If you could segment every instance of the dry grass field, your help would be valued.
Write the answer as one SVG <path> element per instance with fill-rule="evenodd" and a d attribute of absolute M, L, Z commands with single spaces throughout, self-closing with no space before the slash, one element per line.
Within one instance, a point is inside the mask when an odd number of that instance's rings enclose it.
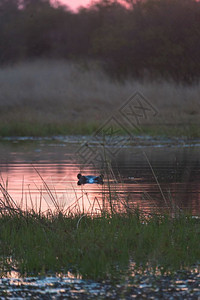
<path fill-rule="evenodd" d="M 142 93 L 147 100 L 157 109 L 158 113 L 155 117 L 144 119 L 142 125 L 148 124 L 147 128 L 153 127 L 152 132 L 159 133 L 159 128 L 171 128 L 170 132 L 176 134 L 184 134 L 186 127 L 190 132 L 190 136 L 199 136 L 198 129 L 200 117 L 200 83 L 190 86 L 184 86 L 176 84 L 172 82 L 152 82 L 145 80 L 141 81 L 137 81 L 130 78 L 120 82 L 111 79 L 100 69 L 96 63 L 87 64 L 70 62 L 62 60 L 53 61 L 43 60 L 36 60 L 38 61 L 25 62 L 12 66 L 1 67 L 0 72 L 0 136 L 13 135 L 40 135 L 59 134 L 90 133 L 101 124 L 118 111 L 119 107 L 125 103 L 130 96 L 136 92 Z M 177 132 L 175 128 L 180 128 Z"/>

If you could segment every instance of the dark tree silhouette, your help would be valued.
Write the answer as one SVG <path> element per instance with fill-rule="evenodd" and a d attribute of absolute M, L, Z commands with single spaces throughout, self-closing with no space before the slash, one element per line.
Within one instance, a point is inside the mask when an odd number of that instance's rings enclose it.
<path fill-rule="evenodd" d="M 61 4 L 54 5 L 48 0 L 0 0 L 0 64 L 6 64 L 37 57 L 80 59 L 96 59 L 101 62 L 106 71 L 112 76 L 119 78 L 126 76 L 140 77 L 147 76 L 151 78 L 172 78 L 177 81 L 191 83 L 200 78 L 200 72 L 199 56 L 200 50 L 200 2 L 193 0 L 126 0 L 122 1 L 112 0 L 102 0 L 94 2 L 89 8 L 82 8 L 76 14 Z"/>

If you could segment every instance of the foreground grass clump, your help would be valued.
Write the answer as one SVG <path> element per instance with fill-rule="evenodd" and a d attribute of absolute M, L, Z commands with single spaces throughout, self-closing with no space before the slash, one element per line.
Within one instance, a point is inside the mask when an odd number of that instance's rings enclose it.
<path fill-rule="evenodd" d="M 107 278 L 116 279 L 123 275 L 128 274 L 130 270 L 130 261 L 136 263 L 135 268 L 149 268 L 153 270 L 158 269 L 162 272 L 188 268 L 199 262 L 200 245 L 199 241 L 200 231 L 200 220 L 189 216 L 181 215 L 172 218 L 168 216 L 156 216 L 146 217 L 136 211 L 134 213 L 128 214 L 123 214 L 105 215 L 93 217 L 85 215 L 71 216 L 64 216 L 63 214 L 44 216 L 32 213 L 22 213 L 2 214 L 0 220 L 0 244 L 1 242 L 0 255 L 1 259 L 0 263 L 2 275 L 9 271 L 16 269 L 21 275 L 46 274 L 49 272 L 59 272 L 66 273 L 70 271 L 76 274 L 80 274 L 83 278 L 98 279 L 103 279 Z"/>

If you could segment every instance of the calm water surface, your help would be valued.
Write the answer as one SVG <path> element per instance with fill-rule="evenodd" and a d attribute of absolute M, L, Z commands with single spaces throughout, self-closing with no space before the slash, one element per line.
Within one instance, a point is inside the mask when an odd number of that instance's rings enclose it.
<path fill-rule="evenodd" d="M 99 212 L 103 206 L 109 207 L 108 194 L 112 194 L 114 209 L 121 210 L 121 203 L 127 202 L 130 207 L 137 206 L 146 211 L 162 211 L 175 206 L 191 212 L 195 215 L 200 215 L 200 145 L 165 143 L 156 143 L 152 145 L 139 144 L 120 148 L 116 155 L 110 155 L 108 159 L 109 163 L 109 185 L 108 183 L 103 160 L 97 158 L 91 162 L 81 159 L 76 152 L 80 145 L 77 140 L 72 141 L 56 140 L 40 140 L 36 141 L 26 140 L 1 141 L 0 146 L 0 162 L 1 182 L 18 205 L 26 209 L 32 209 L 45 211 L 49 209 L 54 210 L 57 206 L 65 211 L 82 211 L 92 213 Z M 105 176 L 105 184 L 101 186 L 96 184 L 80 186 L 77 185 L 77 176 L 79 172 L 86 175 L 98 175 L 103 172 Z M 148 162 L 146 156 L 148 157 L 151 167 Z"/>

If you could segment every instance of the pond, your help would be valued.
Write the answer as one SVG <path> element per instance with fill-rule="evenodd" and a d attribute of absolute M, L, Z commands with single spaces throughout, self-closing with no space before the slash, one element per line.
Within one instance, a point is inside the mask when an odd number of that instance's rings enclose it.
<path fill-rule="evenodd" d="M 149 137 L 137 137 L 134 141 L 123 143 L 118 139 L 113 143 L 102 141 L 95 141 L 91 138 L 83 136 L 77 137 L 58 137 L 41 139 L 25 138 L 8 138 L 0 141 L 0 161 L 1 191 L 7 191 L 16 205 L 25 210 L 33 209 L 38 212 L 46 212 L 58 210 L 68 213 L 79 213 L 98 214 L 104 209 L 112 209 L 124 213 L 124 207 L 133 208 L 138 207 L 143 211 L 148 213 L 157 212 L 167 212 L 174 213 L 177 209 L 190 212 L 195 216 L 200 216 L 200 141 L 189 141 L 182 139 L 153 139 Z M 57 274 L 41 277 L 26 277 L 22 278 L 18 271 L 14 269 L 6 275 L 2 273 L 0 281 L 0 299 L 17 299 L 21 298 L 32 299 L 61 299 L 65 298 L 74 299 L 110 299 L 123 298 L 128 299 L 145 297 L 155 299 L 165 299 L 176 297 L 191 299 L 196 299 L 200 296 L 199 285 L 199 266 L 195 267 L 190 270 L 177 271 L 173 276 L 147 273 L 137 274 L 133 268 L 131 277 L 115 285 L 107 280 L 100 282 L 83 279 L 72 274 Z M 78 185 L 77 173 L 85 175 L 104 175 L 104 185 L 92 184 Z"/>
<path fill-rule="evenodd" d="M 45 211 L 57 209 L 68 212 L 98 213 L 104 208 L 109 208 L 109 198 L 111 194 L 113 209 L 120 211 L 122 203 L 128 203 L 129 207 L 138 207 L 146 212 L 155 211 L 167 211 L 173 208 L 189 211 L 194 215 L 199 215 L 200 211 L 200 141 L 187 141 L 179 139 L 170 140 L 165 139 L 161 141 L 147 137 L 139 137 L 132 143 L 123 144 L 117 141 L 115 145 L 103 144 L 92 140 L 88 137 L 58 137 L 42 139 L 25 138 L 5 139 L 0 143 L 0 162 L 1 182 L 16 203 L 24 209 L 33 209 L 37 211 Z M 104 185 L 93 184 L 77 185 L 77 173 L 85 175 L 104 175 Z"/>

